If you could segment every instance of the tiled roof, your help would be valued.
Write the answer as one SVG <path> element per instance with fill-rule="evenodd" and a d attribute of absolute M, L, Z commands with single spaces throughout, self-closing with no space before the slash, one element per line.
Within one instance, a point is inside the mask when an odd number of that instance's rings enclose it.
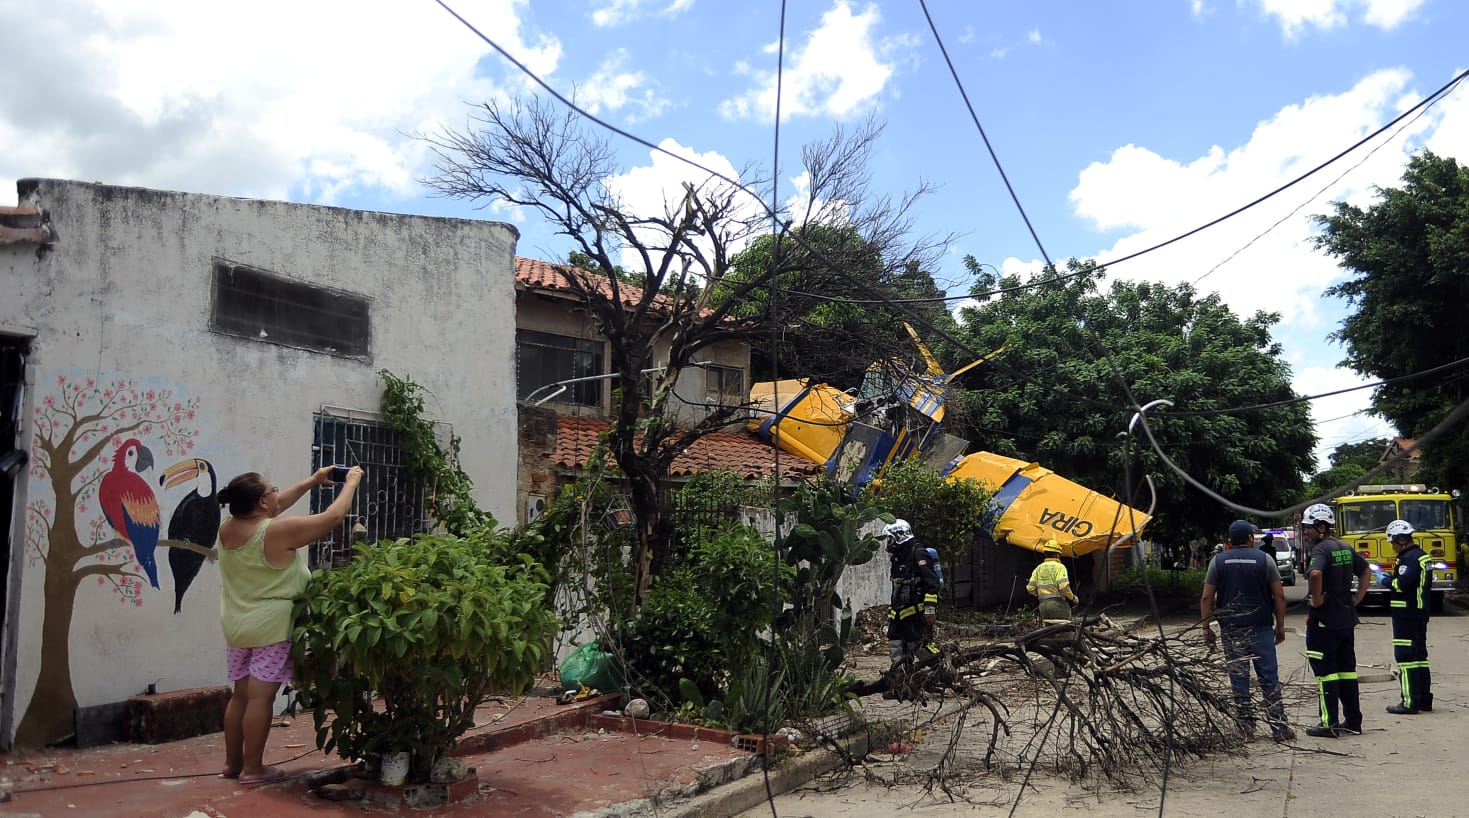
<path fill-rule="evenodd" d="M 44 213 L 36 208 L 22 206 L 18 207 L 0 206 L 0 245 L 25 243 L 38 244 L 49 244 L 54 242 L 55 236 L 48 219 Z"/>
<path fill-rule="evenodd" d="M 571 285 L 571 275 L 585 276 L 584 280 L 595 287 L 596 291 L 609 300 L 612 296 L 612 289 L 608 278 L 599 274 L 567 265 L 520 257 L 515 258 L 515 277 L 517 285 L 524 288 L 564 292 L 573 295 L 579 295 L 579 291 Z M 622 304 L 629 309 L 637 307 L 644 293 L 640 287 L 623 283 L 617 290 Z M 668 311 L 673 306 L 673 299 L 661 293 L 654 296 L 652 306 L 653 310 Z M 704 310 L 701 315 L 707 315 L 710 311 Z"/>
<path fill-rule="evenodd" d="M 703 436 L 673 462 L 670 477 L 687 477 L 700 472 L 723 468 L 732 471 L 747 480 L 770 476 L 774 472 L 776 449 L 744 431 L 718 431 Z M 573 416 L 562 416 L 558 418 L 556 446 L 552 456 L 556 465 L 562 468 L 583 468 L 601 433 L 611 426 L 608 420 Z M 794 479 L 816 475 L 824 469 L 822 465 L 786 452 L 780 452 L 781 479 Z"/>

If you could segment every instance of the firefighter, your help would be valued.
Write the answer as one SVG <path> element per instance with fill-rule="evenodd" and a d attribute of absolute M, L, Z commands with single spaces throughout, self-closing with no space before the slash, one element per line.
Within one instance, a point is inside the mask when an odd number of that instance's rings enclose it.
<path fill-rule="evenodd" d="M 1070 603 L 1075 603 L 1078 599 L 1071 589 L 1066 567 L 1060 560 L 1061 547 L 1055 539 L 1049 539 L 1038 548 L 1044 559 L 1033 571 L 1026 585 L 1027 591 L 1039 599 L 1039 615 L 1044 622 L 1069 622 L 1071 618 Z"/>
<path fill-rule="evenodd" d="M 1397 564 L 1394 573 L 1382 572 L 1379 583 L 1391 591 L 1390 603 L 1394 657 L 1398 666 L 1402 701 L 1386 708 L 1388 714 L 1409 715 L 1432 710 L 1431 678 L 1426 639 L 1427 627 L 1430 614 L 1430 596 L 1432 581 L 1432 559 L 1413 541 L 1414 527 L 1404 520 L 1395 520 L 1386 527 L 1386 533 L 1397 554 Z"/>
<path fill-rule="evenodd" d="M 901 518 L 883 528 L 883 536 L 888 539 L 886 547 L 890 557 L 890 577 L 892 586 L 887 634 L 889 640 L 890 658 L 894 667 L 909 659 L 916 659 L 925 654 L 938 654 L 938 650 L 932 643 L 933 627 L 936 620 L 936 608 L 942 585 L 934 550 L 923 547 L 918 543 L 908 522 Z"/>
<path fill-rule="evenodd" d="M 1303 535 L 1310 546 L 1308 612 L 1306 623 L 1306 655 L 1318 682 L 1320 723 L 1306 729 L 1307 736 L 1332 738 L 1361 733 L 1362 725 L 1355 651 L 1355 627 L 1359 623 L 1356 608 L 1366 595 L 1371 572 L 1365 558 L 1332 535 L 1336 516 L 1328 505 L 1318 503 L 1306 508 L 1302 515 Z M 1357 580 L 1357 593 L 1353 595 L 1351 585 L 1354 576 Z"/>

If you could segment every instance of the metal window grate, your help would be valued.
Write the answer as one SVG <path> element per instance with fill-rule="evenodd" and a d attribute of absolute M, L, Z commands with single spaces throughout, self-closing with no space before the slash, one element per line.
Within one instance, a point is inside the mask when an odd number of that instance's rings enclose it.
<path fill-rule="evenodd" d="M 247 339 L 320 352 L 341 357 L 371 360 L 371 320 L 369 300 L 364 296 L 300 282 L 223 259 L 213 261 L 213 295 L 210 326 L 215 331 Z"/>
<path fill-rule="evenodd" d="M 372 413 L 335 407 L 323 407 L 315 416 L 313 468 L 329 465 L 361 465 L 365 474 L 345 523 L 330 536 L 310 547 L 309 563 L 312 569 L 342 567 L 352 558 L 352 527 L 359 521 L 367 528 L 366 540 L 370 542 L 409 536 L 429 530 L 431 523 L 427 510 L 427 492 L 425 486 L 412 478 L 403 462 L 403 455 L 397 430 L 379 420 Z M 328 507 L 335 498 L 335 487 L 320 487 L 311 491 L 311 512 L 316 513 Z"/>

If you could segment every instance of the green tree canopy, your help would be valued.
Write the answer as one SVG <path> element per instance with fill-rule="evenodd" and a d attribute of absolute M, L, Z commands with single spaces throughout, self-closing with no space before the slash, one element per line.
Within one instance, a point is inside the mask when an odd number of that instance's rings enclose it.
<path fill-rule="evenodd" d="M 752 345 L 752 377 L 758 381 L 778 376 L 807 378 L 845 388 L 858 386 L 868 366 L 901 350 L 918 354 L 902 325 L 903 316 L 915 314 L 930 322 L 952 323 L 941 300 L 945 295 L 922 265 L 912 260 L 891 264 L 883 258 L 882 248 L 846 224 L 807 224 L 779 241 L 778 287 L 774 289 L 783 336 L 772 360 L 767 344 Z M 726 283 L 759 280 L 768 276 L 777 247 L 776 238 L 766 234 L 733 259 Z M 730 306 L 732 315 L 756 320 L 770 313 L 770 288 L 747 293 L 739 303 Z M 896 311 L 875 296 L 880 293 L 891 299 L 934 299 L 907 303 L 906 310 Z M 714 305 L 723 303 L 720 289 L 711 294 Z"/>
<path fill-rule="evenodd" d="M 1174 402 L 1173 412 L 1208 411 L 1294 398 L 1287 366 L 1269 332 L 1279 316 L 1262 312 L 1241 320 L 1214 294 L 1200 297 L 1192 286 L 1118 281 L 1105 292 L 1096 292 L 1105 272 L 1093 262 L 1071 260 L 1065 277 L 1049 285 L 1007 292 L 961 310 L 962 333 L 973 350 L 1008 347 L 1000 357 L 962 377 L 967 388 L 954 398 L 962 416 L 951 421 L 951 431 L 971 439 L 971 447 L 1031 460 L 1098 491 L 1124 495 L 1122 484 L 1128 449 L 1118 435 L 1128 427 L 1127 397 L 1093 336 L 1094 332 L 1140 403 L 1164 397 Z M 1312 453 L 1316 440 L 1305 403 L 1262 410 L 1194 417 L 1150 416 L 1153 431 L 1173 461 L 1213 490 L 1247 505 L 1277 507 L 1297 495 L 1303 473 L 1313 469 Z M 1159 499 L 1148 535 L 1168 542 L 1216 534 L 1237 514 L 1200 495 L 1159 463 L 1155 454 L 1140 441 L 1132 473 L 1137 480 L 1144 471 L 1154 476 Z M 980 290 L 1021 285 L 1021 278 L 986 276 L 970 259 Z M 1134 501 L 1147 508 L 1145 489 Z"/>
<path fill-rule="evenodd" d="M 1350 277 L 1326 292 L 1344 298 L 1356 309 L 1332 336 L 1347 348 L 1344 364 L 1362 375 L 1379 379 L 1394 379 L 1469 357 L 1469 335 L 1458 331 L 1469 296 L 1469 168 L 1424 150 L 1410 160 L 1400 188 L 1378 189 L 1378 202 L 1365 209 L 1344 202 L 1335 203 L 1333 215 L 1319 217 L 1318 247 L 1336 258 Z M 1461 368 L 1382 386 L 1373 393 L 1372 408 L 1408 437 L 1420 437 L 1469 395 L 1465 369 Z M 1469 486 L 1469 430 L 1461 427 L 1424 446 L 1420 475 L 1447 486 Z"/>
<path fill-rule="evenodd" d="M 1378 464 L 1391 441 L 1387 438 L 1375 438 L 1365 441 L 1345 443 L 1336 447 L 1329 456 L 1329 465 L 1334 468 L 1350 464 L 1360 465 L 1364 473 Z"/>

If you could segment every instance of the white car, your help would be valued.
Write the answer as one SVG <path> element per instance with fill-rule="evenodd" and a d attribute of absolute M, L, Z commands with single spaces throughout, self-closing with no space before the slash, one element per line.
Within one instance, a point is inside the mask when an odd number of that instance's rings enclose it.
<path fill-rule="evenodd" d="M 1256 548 L 1260 546 L 1266 533 L 1274 534 L 1272 545 L 1275 549 L 1275 559 L 1283 585 L 1292 586 L 1296 585 L 1297 573 L 1296 567 L 1297 556 L 1293 532 L 1273 529 L 1260 532 L 1255 535 L 1255 542 Z"/>

